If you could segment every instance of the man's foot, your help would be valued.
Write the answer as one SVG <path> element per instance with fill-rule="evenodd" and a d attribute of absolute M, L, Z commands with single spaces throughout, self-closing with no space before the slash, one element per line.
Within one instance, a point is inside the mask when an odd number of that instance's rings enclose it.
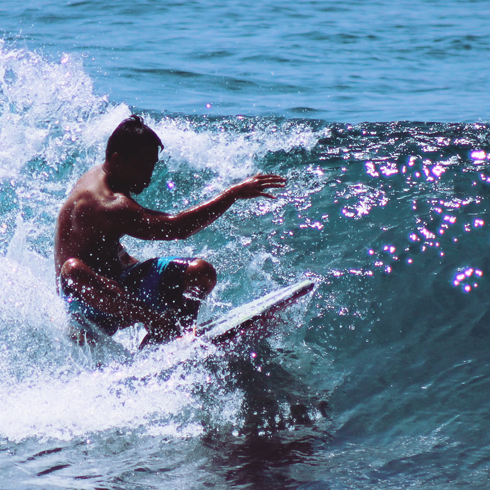
<path fill-rule="evenodd" d="M 139 346 L 139 350 L 142 350 L 144 347 L 149 346 L 160 345 L 174 340 L 197 336 L 197 325 L 194 323 L 190 328 L 186 328 L 183 334 L 177 334 L 175 330 L 169 333 L 168 331 L 163 333 L 157 332 L 148 332 L 145 336 L 141 342 Z"/>
<path fill-rule="evenodd" d="M 148 332 L 145 336 L 139 346 L 139 350 L 141 350 L 147 346 L 151 346 L 160 345 L 169 342 L 174 339 L 179 337 L 175 335 L 169 335 L 168 332 L 160 333 L 162 332 Z"/>
<path fill-rule="evenodd" d="M 92 347 L 96 345 L 96 339 L 94 335 L 89 331 L 80 329 L 70 325 L 68 328 L 67 335 L 69 339 L 79 346 L 84 346 L 86 343 Z"/>
<path fill-rule="evenodd" d="M 169 342 L 181 335 L 181 326 L 178 315 L 176 314 L 175 310 L 166 310 L 163 315 L 159 314 L 146 324 L 146 327 L 148 332 L 142 341 L 139 347 L 140 350 L 148 345 L 157 345 Z"/>

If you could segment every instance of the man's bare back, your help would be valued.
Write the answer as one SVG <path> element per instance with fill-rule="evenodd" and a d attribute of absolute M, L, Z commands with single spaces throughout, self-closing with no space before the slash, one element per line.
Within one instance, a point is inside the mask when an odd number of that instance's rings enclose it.
<path fill-rule="evenodd" d="M 121 233 L 117 230 L 112 229 L 110 215 L 116 206 L 124 205 L 124 197 L 112 191 L 107 183 L 107 178 L 101 165 L 87 172 L 78 182 L 62 208 L 58 218 L 55 243 L 56 275 L 59 276 L 63 265 L 69 258 L 79 258 L 94 271 L 107 277 L 115 279 L 120 276 L 124 267 L 119 257 Z"/>
<path fill-rule="evenodd" d="M 120 243 L 122 236 L 128 235 L 145 240 L 164 240 L 185 239 L 217 220 L 236 200 L 260 197 L 274 198 L 264 190 L 284 186 L 286 180 L 280 176 L 258 174 L 228 189 L 210 201 L 174 215 L 148 209 L 141 206 L 131 197 L 131 193 L 138 194 L 149 186 L 158 155 L 159 148 L 163 146 L 157 135 L 136 116 L 132 116 L 118 127 L 109 140 L 105 163 L 94 168 L 80 178 L 59 213 L 55 237 L 55 264 L 60 292 L 69 302 L 78 301 L 87 310 L 94 310 L 109 317 L 115 328 L 104 328 L 107 334 L 136 322 L 142 322 L 155 342 L 163 341 L 179 333 L 177 318 L 188 318 L 188 324 L 195 320 L 200 301 L 213 289 L 216 282 L 216 273 L 212 265 L 201 259 L 195 258 L 179 265 L 180 275 L 176 279 L 182 291 L 192 291 L 194 300 L 173 300 L 173 307 L 149 304 L 138 290 L 133 290 L 121 281 L 126 273 L 145 268 L 126 252 Z M 163 289 L 171 286 L 160 284 L 158 294 L 165 296 Z M 147 267 L 165 267 L 153 264 Z"/>

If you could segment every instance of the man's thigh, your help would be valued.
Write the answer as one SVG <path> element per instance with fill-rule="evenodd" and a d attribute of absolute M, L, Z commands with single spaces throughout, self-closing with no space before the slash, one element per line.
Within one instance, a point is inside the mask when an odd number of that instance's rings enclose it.
<path fill-rule="evenodd" d="M 188 266 L 196 258 L 180 257 L 171 256 L 151 259 L 131 266 L 121 277 L 120 282 L 126 289 L 143 301 L 150 307 L 162 311 L 179 306 L 182 301 L 182 295 L 184 291 L 184 277 Z"/>

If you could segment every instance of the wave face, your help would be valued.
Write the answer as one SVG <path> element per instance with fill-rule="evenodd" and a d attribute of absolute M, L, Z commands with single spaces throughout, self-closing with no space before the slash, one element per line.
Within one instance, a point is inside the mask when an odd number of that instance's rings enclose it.
<path fill-rule="evenodd" d="M 226 488 L 252 485 L 256 488 L 445 488 L 469 484 L 480 489 L 488 485 L 488 394 L 490 282 L 489 224 L 490 144 L 488 124 L 403 122 L 347 124 L 272 116 L 217 116 L 139 111 L 166 144 L 151 185 L 139 199 L 143 205 L 173 213 L 207 198 L 254 172 L 272 172 L 287 176 L 289 184 L 275 199 L 240 202 L 209 228 L 184 242 L 152 243 L 125 238 L 125 246 L 141 260 L 159 255 L 201 256 L 216 265 L 220 282 L 200 314 L 203 320 L 296 280 L 309 278 L 317 283 L 315 293 L 288 310 L 265 341 L 222 348 L 183 340 L 148 353 L 135 351 L 142 332 L 135 326 L 96 351 L 74 347 L 63 336 L 68 321 L 55 291 L 52 250 L 55 218 L 71 187 L 84 172 L 102 160 L 107 136 L 132 109 L 95 94 L 92 80 L 75 56 L 53 62 L 30 50 L 3 46 L 0 50 L 0 327 L 0 480 L 2 488 L 150 488 L 164 484 L 166 488 Z"/>

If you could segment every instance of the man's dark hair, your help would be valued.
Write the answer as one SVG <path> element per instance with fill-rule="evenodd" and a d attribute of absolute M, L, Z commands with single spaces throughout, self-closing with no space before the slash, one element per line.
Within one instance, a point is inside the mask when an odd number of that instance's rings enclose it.
<path fill-rule="evenodd" d="M 148 146 L 158 146 L 163 150 L 164 146 L 156 133 L 145 124 L 142 117 L 133 114 L 128 118 L 121 122 L 109 138 L 106 149 L 106 160 L 109 160 L 116 151 L 122 158 L 129 158 L 135 155 Z"/>

